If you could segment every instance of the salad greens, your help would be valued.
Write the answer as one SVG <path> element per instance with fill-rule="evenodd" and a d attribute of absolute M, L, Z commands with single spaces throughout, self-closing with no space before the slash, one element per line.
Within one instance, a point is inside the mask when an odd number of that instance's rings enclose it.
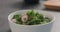
<path fill-rule="evenodd" d="M 14 15 L 12 19 L 15 19 L 17 21 L 15 23 L 19 24 L 28 25 L 35 25 L 47 23 L 51 21 L 51 19 L 47 17 L 44 17 L 44 15 L 34 11 L 33 9 L 32 11 L 28 11 L 24 14 L 23 15 L 19 14 Z"/>

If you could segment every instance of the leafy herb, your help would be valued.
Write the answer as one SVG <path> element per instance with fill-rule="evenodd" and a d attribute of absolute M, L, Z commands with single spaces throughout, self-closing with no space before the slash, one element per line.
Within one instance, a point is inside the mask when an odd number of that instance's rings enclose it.
<path fill-rule="evenodd" d="M 41 14 L 37 12 L 36 13 L 33 9 L 32 11 L 28 11 L 27 10 L 26 15 L 28 15 L 28 19 L 25 23 L 25 25 L 35 25 L 47 23 L 51 21 L 51 19 L 47 17 L 43 17 L 45 16 Z M 22 24 L 21 15 L 17 14 L 18 15 L 14 15 L 12 19 L 16 19 L 17 20 L 16 23 L 18 24 Z"/>

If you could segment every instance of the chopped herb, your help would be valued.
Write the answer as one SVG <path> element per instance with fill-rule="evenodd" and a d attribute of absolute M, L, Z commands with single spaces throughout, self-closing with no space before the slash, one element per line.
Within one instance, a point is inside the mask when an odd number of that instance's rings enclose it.
<path fill-rule="evenodd" d="M 35 25 L 47 23 L 51 21 L 51 19 L 47 17 L 44 17 L 44 15 L 34 11 L 33 9 L 32 11 L 28 11 L 25 13 L 28 17 L 27 16 L 27 21 L 25 22 L 24 23 L 26 25 Z M 20 14 L 16 14 L 18 15 L 14 15 L 12 19 L 16 19 L 17 20 L 16 23 L 18 24 L 22 24 L 23 22 L 21 19 L 22 18 L 25 16 L 21 17 L 23 16 Z M 26 20 L 26 18 L 22 19 L 25 20 Z"/>

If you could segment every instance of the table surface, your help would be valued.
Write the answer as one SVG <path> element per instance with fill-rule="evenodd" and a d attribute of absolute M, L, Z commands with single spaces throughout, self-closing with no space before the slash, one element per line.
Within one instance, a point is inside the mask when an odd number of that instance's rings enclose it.
<path fill-rule="evenodd" d="M 29 5 L 23 4 L 21 0 L 0 0 L 0 32 L 11 32 L 11 31 L 8 24 L 8 19 L 7 19 L 9 14 L 12 12 L 20 10 L 33 9 L 33 8 L 37 10 L 44 11 L 45 11 L 52 14 L 56 17 L 56 19 L 53 25 L 53 27 L 51 31 L 52 32 L 60 32 L 60 24 L 59 26 L 60 22 L 60 11 L 54 10 L 49 10 L 45 8 L 43 4 L 44 4 L 45 1 L 40 1 L 40 3 L 38 4 L 33 5 Z"/>

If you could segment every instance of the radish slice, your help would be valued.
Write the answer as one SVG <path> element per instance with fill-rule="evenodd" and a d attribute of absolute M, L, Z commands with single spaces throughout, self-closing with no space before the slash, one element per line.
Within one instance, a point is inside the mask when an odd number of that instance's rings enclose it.
<path fill-rule="evenodd" d="M 23 24 L 28 20 L 28 15 L 24 14 L 21 16 L 21 20 Z"/>
<path fill-rule="evenodd" d="M 16 19 L 12 19 L 13 22 L 16 22 Z"/>

